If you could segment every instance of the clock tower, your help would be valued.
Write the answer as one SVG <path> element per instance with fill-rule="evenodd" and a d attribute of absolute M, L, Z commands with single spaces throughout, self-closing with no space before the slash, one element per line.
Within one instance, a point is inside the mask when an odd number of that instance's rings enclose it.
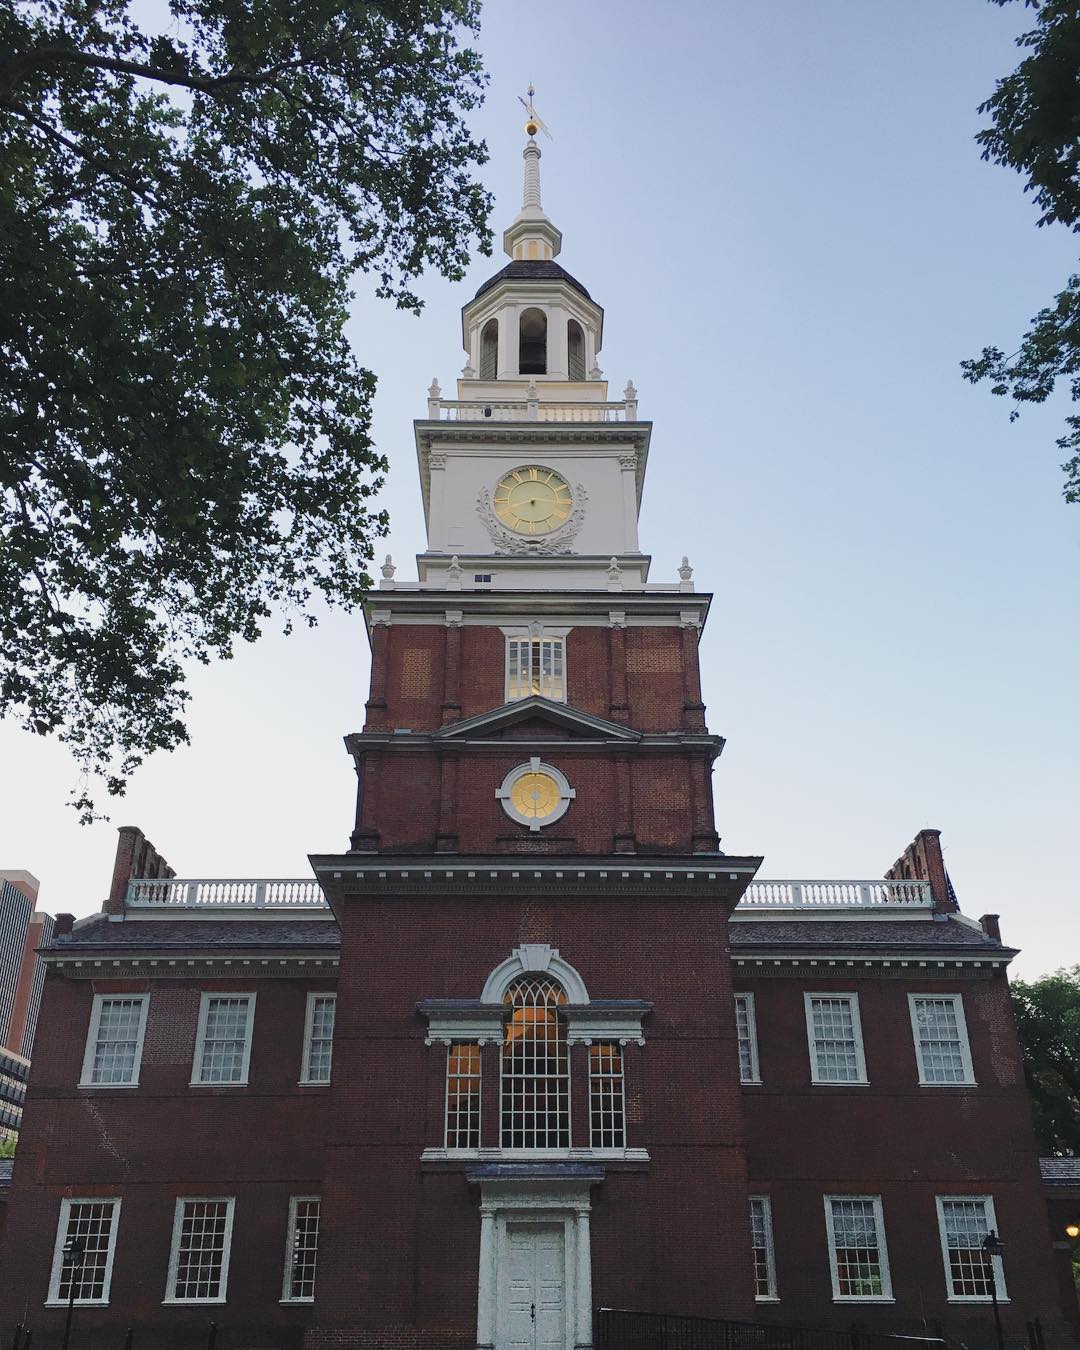
<path fill-rule="evenodd" d="M 452 399 L 434 382 L 415 436 L 427 532 L 416 581 L 401 581 L 390 558 L 365 610 L 373 657 L 365 728 L 347 738 L 360 783 L 350 852 L 311 860 L 343 933 L 332 1138 L 328 1145 L 318 1308 L 308 1345 L 367 1344 L 590 1347 L 594 1304 L 679 1306 L 695 1313 L 747 1317 L 753 1310 L 753 1278 L 727 923 L 761 859 L 721 854 L 713 821 L 711 768 L 724 742 L 705 727 L 697 648 L 712 597 L 695 590 L 686 559 L 671 581 L 653 583 L 637 534 L 652 424 L 640 419 L 633 385 L 613 401 L 599 366 L 604 311 L 559 261 L 562 236 L 541 206 L 538 148 L 531 132 L 524 150 L 524 203 L 503 237 L 509 260 L 462 309 L 466 363 Z"/>

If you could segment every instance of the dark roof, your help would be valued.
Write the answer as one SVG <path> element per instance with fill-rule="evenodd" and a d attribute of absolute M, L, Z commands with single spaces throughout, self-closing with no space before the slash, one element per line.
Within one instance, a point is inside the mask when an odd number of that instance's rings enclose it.
<path fill-rule="evenodd" d="M 333 919 L 221 919 L 132 919 L 113 923 L 107 916 L 99 915 L 89 922 L 73 929 L 71 933 L 54 940 L 46 950 L 53 952 L 159 948 L 176 949 L 204 949 L 208 947 L 240 947 L 263 948 L 288 947 L 336 948 L 340 946 L 340 931 Z"/>
<path fill-rule="evenodd" d="M 753 949 L 802 948 L 848 950 L 874 948 L 914 949 L 948 947 L 1008 953 L 1012 951 L 977 929 L 950 917 L 944 921 L 922 920 L 860 920 L 852 918 L 826 919 L 738 920 L 729 925 L 732 950 Z"/>
<path fill-rule="evenodd" d="M 477 291 L 474 299 L 478 298 L 505 280 L 533 280 L 542 281 L 559 280 L 564 281 L 574 288 L 587 299 L 591 301 L 591 296 L 584 286 L 558 264 L 553 261 L 525 260 L 513 260 L 482 284 Z"/>
<path fill-rule="evenodd" d="M 1055 1184 L 1080 1185 L 1080 1157 L 1045 1157 L 1039 1159 L 1040 1171 L 1044 1182 Z"/>

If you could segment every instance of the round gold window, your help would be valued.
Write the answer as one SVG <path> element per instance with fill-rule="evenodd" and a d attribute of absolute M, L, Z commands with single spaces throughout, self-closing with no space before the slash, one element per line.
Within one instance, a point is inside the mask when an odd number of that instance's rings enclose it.
<path fill-rule="evenodd" d="M 512 803 L 520 815 L 529 819 L 542 820 L 552 815 L 559 805 L 561 796 L 559 786 L 551 776 L 543 772 L 531 771 L 518 778 L 511 788 L 510 797 Z"/>

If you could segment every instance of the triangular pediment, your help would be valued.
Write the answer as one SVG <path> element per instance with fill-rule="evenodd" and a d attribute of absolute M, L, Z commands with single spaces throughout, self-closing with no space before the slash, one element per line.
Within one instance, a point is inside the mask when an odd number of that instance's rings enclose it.
<path fill-rule="evenodd" d="M 635 742 L 640 739 L 640 733 L 621 725 L 539 696 L 529 697 L 445 726 L 435 733 L 434 739 L 506 739 L 554 736 L 563 739 L 585 738 L 592 740 Z"/>

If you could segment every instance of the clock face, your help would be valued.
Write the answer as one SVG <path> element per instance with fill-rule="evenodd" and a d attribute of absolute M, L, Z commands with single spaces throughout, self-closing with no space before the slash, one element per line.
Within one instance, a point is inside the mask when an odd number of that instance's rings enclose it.
<path fill-rule="evenodd" d="M 551 776 L 541 771 L 532 771 L 524 774 L 517 779 L 510 791 L 510 800 L 521 816 L 529 820 L 544 820 L 554 812 L 560 803 L 560 791 L 558 785 Z"/>
<path fill-rule="evenodd" d="M 516 532 L 526 534 L 546 534 L 562 525 L 569 517 L 574 502 L 570 487 L 558 473 L 545 467 L 532 465 L 514 469 L 500 479 L 495 490 L 493 505 L 496 514 L 503 524 Z"/>

